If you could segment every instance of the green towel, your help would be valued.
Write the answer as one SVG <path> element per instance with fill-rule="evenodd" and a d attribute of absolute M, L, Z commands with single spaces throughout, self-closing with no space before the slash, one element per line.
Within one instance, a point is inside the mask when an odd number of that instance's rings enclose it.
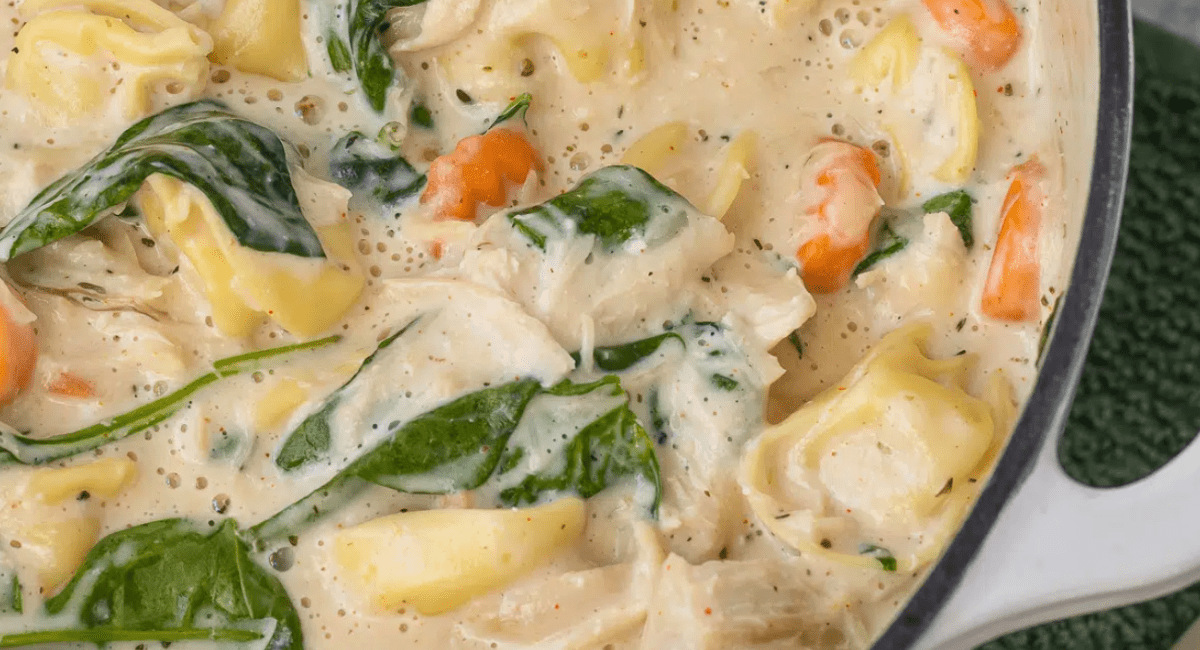
<path fill-rule="evenodd" d="M 1062 463 L 1071 476 L 1093 486 L 1120 486 L 1148 475 L 1180 451 L 1200 429 L 1200 48 L 1145 23 L 1135 28 L 1137 70 L 1131 172 L 1117 252 L 1092 346 L 1059 452 Z M 1168 650 L 1200 615 L 1199 584 L 1158 600 L 1039 626 L 1009 635 L 981 647 L 985 650 Z"/>

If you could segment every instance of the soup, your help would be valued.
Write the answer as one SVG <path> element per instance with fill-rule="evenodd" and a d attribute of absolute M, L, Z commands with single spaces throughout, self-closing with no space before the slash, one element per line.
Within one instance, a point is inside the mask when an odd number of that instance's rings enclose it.
<path fill-rule="evenodd" d="M 864 648 L 887 624 L 956 531 L 1002 448 L 1035 377 L 1042 339 L 1063 289 L 1061 259 L 1071 240 L 1056 102 L 1042 71 L 1054 51 L 1037 2 L 1013 8 L 1004 0 L 708 1 L 442 0 L 333 4 L 270 0 L 154 4 L 149 0 L 29 0 L 4 6 L 0 152 L 0 257 L 4 262 L 0 432 L 0 644 L 306 648 Z"/>

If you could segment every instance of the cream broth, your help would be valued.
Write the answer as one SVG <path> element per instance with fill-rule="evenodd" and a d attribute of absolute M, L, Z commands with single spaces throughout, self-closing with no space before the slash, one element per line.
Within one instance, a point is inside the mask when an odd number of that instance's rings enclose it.
<path fill-rule="evenodd" d="M 114 640 L 114 646 L 345 648 L 868 648 L 938 556 L 981 488 L 1036 377 L 1040 341 L 1061 291 L 1068 226 L 1060 136 L 1043 66 L 1055 56 L 1038 1 L 1011 8 L 1005 0 L 611 0 L 431 0 L 381 16 L 354 39 L 357 6 L 299 0 L 22 2 L 0 5 L 0 120 L 0 245 L 4 245 L 4 383 L 0 382 L 0 583 L 21 598 L 0 588 L 0 645 Z M 24 227 L 38 192 L 110 149 L 140 119 L 185 110 L 199 100 L 217 100 L 212 128 L 237 141 L 258 124 L 280 144 L 253 154 L 294 190 L 295 208 L 241 198 L 234 213 L 258 215 L 275 250 L 255 249 L 193 176 L 150 175 L 63 237 Z M 231 531 L 255 580 L 283 603 L 241 616 L 213 595 L 195 620 L 133 625 L 141 600 L 103 585 L 153 538 L 113 538 L 177 516 L 194 538 Z M 359 49 L 396 67 L 380 88 L 352 68 Z M 943 13 L 957 4 L 983 7 L 980 32 L 965 33 Z M 92 174 L 70 200 L 92 201 L 128 162 Z M 321 245 L 323 257 L 284 251 L 282 242 L 305 236 Z M 156 581 L 169 583 L 189 561 L 175 558 Z M 115 441 L 71 434 L 110 426 Z M 496 119 L 527 92 L 529 110 Z M 171 402 L 134 423 L 122 414 Z M 37 446 L 67 433 L 78 447 Z M 174 141 L 162 148 L 175 161 L 187 145 Z M 21 342 L 32 327 L 36 364 Z M 105 604 L 84 610 L 85 591 Z"/>

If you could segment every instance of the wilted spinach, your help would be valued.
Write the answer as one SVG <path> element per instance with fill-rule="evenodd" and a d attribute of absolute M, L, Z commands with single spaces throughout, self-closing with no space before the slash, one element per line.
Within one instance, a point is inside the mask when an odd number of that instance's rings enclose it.
<path fill-rule="evenodd" d="M 330 154 L 330 176 L 334 181 L 358 195 L 368 196 L 384 208 L 393 208 L 419 193 L 425 185 L 426 177 L 420 174 L 401 156 L 359 132 L 354 131 L 341 138 L 334 146 Z"/>
<path fill-rule="evenodd" d="M 532 101 L 532 95 L 528 93 L 523 93 L 511 102 L 495 119 L 491 124 L 489 128 L 494 128 L 502 123 L 519 116 L 523 122 Z"/>
<path fill-rule="evenodd" d="M 300 527 L 319 518 L 372 483 L 402 491 L 422 493 L 442 493 L 475 488 L 485 482 L 495 469 L 509 437 L 515 429 L 528 403 L 541 388 L 538 380 L 526 379 L 470 393 L 406 422 L 391 422 L 383 441 L 350 463 L 324 485 L 278 514 L 250 529 L 251 538 L 264 541 L 291 534 Z"/>
<path fill-rule="evenodd" d="M 321 406 L 290 433 L 276 455 L 276 465 L 285 471 L 291 471 L 324 458 L 328 453 L 332 443 L 331 421 L 338 406 L 364 370 L 374 362 L 383 350 L 388 348 L 417 322 L 419 318 L 411 321 L 397 332 L 383 339 L 377 346 L 374 352 L 363 361 L 352 377 L 325 399 Z"/>
<path fill-rule="evenodd" d="M 387 11 L 394 8 L 415 6 L 427 0 L 350 0 L 342 24 L 337 30 L 330 30 L 326 35 L 328 52 L 333 68 L 340 72 L 349 72 L 352 66 L 370 106 L 377 112 L 382 112 L 386 103 L 387 91 L 395 79 L 395 64 L 383 45 L 381 37 L 390 26 L 387 21 Z M 343 41 L 342 34 L 347 36 Z"/>
<path fill-rule="evenodd" d="M 908 239 L 897 234 L 888 222 L 884 220 L 875 250 L 865 257 L 856 267 L 853 272 L 854 277 L 866 271 L 878 263 L 902 251 L 909 243 Z"/>
<path fill-rule="evenodd" d="M 316 349 L 338 342 L 342 337 L 332 336 L 324 339 L 257 351 L 215 361 L 213 369 L 179 389 L 125 413 L 77 431 L 47 438 L 36 438 L 0 429 L 0 467 L 16 464 L 40 465 L 95 449 L 145 430 L 169 418 L 188 404 L 192 396 L 202 389 L 222 379 L 259 370 L 264 362 L 303 351 Z"/>
<path fill-rule="evenodd" d="M 514 227 L 539 248 L 545 250 L 547 239 L 575 234 L 593 234 L 605 251 L 612 252 L 634 237 L 644 237 L 649 245 L 668 239 L 686 224 L 688 214 L 692 209 L 686 200 L 645 172 L 635 167 L 619 165 L 601 168 L 585 177 L 571 190 L 537 206 L 508 214 Z"/>
<path fill-rule="evenodd" d="M 260 251 L 285 253 L 307 257 L 325 256 L 316 233 L 303 217 L 291 180 L 283 143 L 271 130 L 233 115 L 225 106 L 211 99 L 170 108 L 130 126 L 108 149 L 45 188 L 0 231 L 0 262 L 77 233 L 126 203 L 152 173 L 163 174 L 192 185 L 202 192 L 241 245 Z"/>
<path fill-rule="evenodd" d="M 868 543 L 860 544 L 859 551 L 860 555 L 867 555 L 874 558 L 880 563 L 881 567 L 884 571 L 893 572 L 897 570 L 897 560 L 888 549 L 884 548 Z"/>
<path fill-rule="evenodd" d="M 958 230 L 966 248 L 971 249 L 974 243 L 972 222 L 973 216 L 972 198 L 964 189 L 936 196 L 923 204 L 924 213 L 932 213 L 945 212 Z"/>
<path fill-rule="evenodd" d="M 304 650 L 300 619 L 279 579 L 253 562 L 248 545 L 239 537 L 234 520 L 226 520 L 214 531 L 205 535 L 192 523 L 180 518 L 148 523 L 108 535 L 91 549 L 77 573 L 62 591 L 44 602 L 48 630 L 8 634 L 0 637 L 0 647 L 19 647 L 48 643 L 106 643 L 120 641 L 157 641 L 165 643 L 187 640 L 246 642 L 261 639 L 271 630 L 265 650 Z"/>
<path fill-rule="evenodd" d="M 557 461 L 548 463 L 549 469 L 530 473 L 500 492 L 501 501 L 507 505 L 516 506 L 535 503 L 547 492 L 573 492 L 584 498 L 593 496 L 621 478 L 639 475 L 654 487 L 655 494 L 651 510 L 656 512 L 662 491 L 661 477 L 653 442 L 628 406 L 628 399 L 617 377 L 610 376 L 589 384 L 575 384 L 568 381 L 551 388 L 546 395 L 577 398 L 591 394 L 625 398 L 620 405 L 583 427 L 556 453 Z M 501 462 L 502 471 L 499 480 L 510 481 L 515 477 L 504 475 L 518 470 L 519 460 L 534 452 L 523 447 L 510 445 Z"/>
<path fill-rule="evenodd" d="M 644 359 L 654 354 L 668 340 L 677 340 L 680 344 L 684 344 L 684 339 L 676 332 L 667 332 L 655 336 L 625 344 L 612 346 L 598 347 L 593 349 L 593 359 L 596 368 L 608 372 L 621 372 L 635 365 Z M 579 352 L 574 352 L 572 356 L 578 366 L 581 360 Z"/>

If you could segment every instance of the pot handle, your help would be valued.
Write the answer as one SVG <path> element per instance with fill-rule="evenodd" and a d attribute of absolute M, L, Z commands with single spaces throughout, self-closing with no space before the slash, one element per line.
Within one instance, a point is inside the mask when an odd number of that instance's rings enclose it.
<path fill-rule="evenodd" d="M 1151 599 L 1200 581 L 1200 517 L 1196 516 L 1200 482 L 1200 442 L 1193 442 L 1176 458 L 1146 479 L 1118 488 L 1090 488 L 1067 477 L 1057 458 L 1058 438 L 1043 446 L 1031 474 L 1000 514 L 974 561 L 970 564 L 958 588 L 918 642 L 913 650 L 968 650 L 1005 633 L 1045 622 Z"/>

